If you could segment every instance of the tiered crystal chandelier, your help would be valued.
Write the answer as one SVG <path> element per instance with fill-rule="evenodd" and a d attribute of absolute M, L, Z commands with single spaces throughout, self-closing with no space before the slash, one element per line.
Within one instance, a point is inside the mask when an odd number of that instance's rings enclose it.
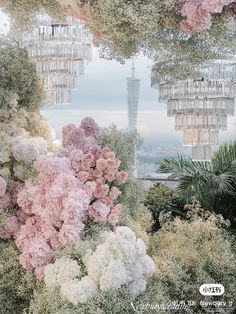
<path fill-rule="evenodd" d="M 183 145 L 192 147 L 192 160 L 211 160 L 213 148 L 219 141 L 219 131 L 227 129 L 227 115 L 234 115 L 234 99 L 236 96 L 236 59 L 227 60 L 219 60 L 206 64 L 200 68 L 198 78 L 175 82 L 158 82 L 158 78 L 155 79 L 155 73 L 152 73 L 152 86 L 159 89 L 159 101 L 163 102 L 167 102 L 167 110 L 168 116 L 175 116 L 175 129 L 183 131 Z"/>
<path fill-rule="evenodd" d="M 91 45 L 91 40 L 89 34 L 82 23 L 72 17 L 68 17 L 62 22 L 55 21 L 46 14 L 40 14 L 37 19 L 37 26 L 33 27 L 30 31 L 24 32 L 22 36 L 22 46 L 27 48 L 30 58 L 36 63 L 37 71 L 40 75 L 54 98 L 53 102 L 57 104 L 70 104 L 72 101 L 71 96 L 73 90 L 77 90 L 78 84 L 78 77 L 84 74 L 84 61 L 91 61 L 92 50 Z"/>

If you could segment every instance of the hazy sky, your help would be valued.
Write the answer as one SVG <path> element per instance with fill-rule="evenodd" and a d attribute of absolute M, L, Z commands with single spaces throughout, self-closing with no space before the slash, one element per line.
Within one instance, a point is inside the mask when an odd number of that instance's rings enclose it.
<path fill-rule="evenodd" d="M 131 74 L 131 60 L 127 60 L 126 64 L 121 64 L 114 60 L 107 60 L 100 58 L 97 49 L 93 46 L 93 53 L 92 62 L 85 64 L 85 75 L 78 78 L 78 90 L 73 93 L 73 107 L 66 107 L 69 108 L 104 110 L 125 110 L 127 106 L 127 79 Z M 161 109 L 160 105 L 158 105 L 157 96 L 157 90 L 153 90 L 151 87 L 151 68 L 152 62 L 143 56 L 135 58 L 136 77 L 141 79 L 140 92 L 140 110 L 146 110 Z M 59 106 L 56 107 L 60 110 Z"/>

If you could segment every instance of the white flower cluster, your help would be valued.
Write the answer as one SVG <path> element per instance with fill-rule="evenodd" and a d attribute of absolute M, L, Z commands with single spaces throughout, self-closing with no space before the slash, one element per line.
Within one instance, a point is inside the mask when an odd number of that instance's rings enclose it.
<path fill-rule="evenodd" d="M 118 289 L 123 285 L 127 285 L 130 292 L 133 296 L 137 296 L 146 290 L 146 282 L 145 278 L 152 275 L 155 270 L 155 265 L 153 260 L 146 253 L 146 247 L 144 243 L 140 238 L 136 238 L 135 234 L 129 227 L 117 227 L 115 233 L 108 233 L 104 243 L 98 246 L 95 252 L 91 255 L 85 258 L 85 264 L 87 268 L 88 276 L 93 279 L 102 291 L 109 292 L 113 292 Z"/>
<path fill-rule="evenodd" d="M 116 232 L 110 232 L 105 235 L 105 240 L 103 244 L 97 246 L 96 251 L 86 255 L 84 261 L 87 271 L 87 275 L 80 280 L 78 278 L 80 275 L 79 267 L 76 262 L 67 258 L 59 259 L 53 264 L 45 267 L 45 275 L 44 279 L 47 287 L 50 288 L 58 286 L 60 289 L 61 296 L 76 305 L 90 301 L 96 294 L 98 290 L 111 294 L 124 285 L 126 284 L 131 294 L 135 297 L 142 293 L 146 290 L 146 278 L 152 275 L 155 270 L 155 265 L 152 259 L 146 253 L 146 247 L 143 241 L 135 236 L 134 232 L 129 227 L 117 227 Z"/>
<path fill-rule="evenodd" d="M 46 286 L 46 287 L 51 288 L 59 287 L 64 283 L 68 281 L 70 281 L 69 282 L 77 277 L 80 278 L 81 274 L 80 267 L 77 263 L 77 262 L 69 258 L 63 257 L 61 258 L 56 260 L 54 264 L 49 264 L 45 267 L 44 272 L 44 279 Z"/>
<path fill-rule="evenodd" d="M 44 155 L 47 154 L 47 143 L 44 139 L 40 137 L 30 138 L 24 138 L 19 136 L 13 139 L 12 149 L 12 153 L 14 157 L 17 161 L 22 161 L 26 163 L 31 163 L 37 159 L 40 155 Z"/>

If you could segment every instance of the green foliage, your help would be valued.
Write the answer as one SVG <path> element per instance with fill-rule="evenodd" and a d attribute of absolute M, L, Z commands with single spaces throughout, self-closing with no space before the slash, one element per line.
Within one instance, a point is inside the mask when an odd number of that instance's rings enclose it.
<path fill-rule="evenodd" d="M 213 156 L 211 162 L 202 162 L 194 161 L 190 158 L 180 156 L 176 159 L 173 158 L 165 159 L 160 166 L 160 171 L 165 172 L 172 173 L 172 179 L 177 177 L 180 179 L 180 183 L 177 189 L 182 195 L 186 202 L 190 201 L 195 198 L 201 203 L 202 207 L 214 211 L 218 213 L 222 213 L 225 217 L 230 219 L 233 225 L 235 224 L 236 220 L 236 154 L 236 141 L 231 144 L 223 144 Z"/>
<path fill-rule="evenodd" d="M 144 201 L 144 204 L 151 213 L 153 218 L 154 224 L 152 229 L 155 231 L 160 228 L 159 215 L 163 212 L 171 212 L 174 214 L 178 214 L 182 215 L 184 211 L 184 205 L 182 200 L 176 190 L 164 185 L 157 184 L 149 190 Z"/>
<path fill-rule="evenodd" d="M 24 310 L 28 308 L 30 300 L 33 296 L 33 290 L 35 286 L 35 280 L 30 272 L 25 272 L 19 262 L 19 253 L 15 246 L 13 242 L 1 241 L 0 244 L 0 301 L 0 313 L 9 314 L 22 314 Z"/>
<path fill-rule="evenodd" d="M 165 223 L 159 231 L 154 234 L 150 248 L 156 265 L 156 279 L 166 288 L 166 292 L 170 300 L 194 300 L 198 304 L 189 313 L 202 313 L 203 311 L 199 304 L 201 300 L 208 301 L 212 300 L 229 301 L 235 301 L 236 269 L 236 265 L 235 260 L 236 254 L 234 242 L 236 238 L 230 237 L 224 227 L 228 225 L 221 215 L 217 215 L 201 210 L 197 204 L 189 206 L 188 219 L 183 220 L 178 217 L 171 221 Z M 225 292 L 223 296 L 218 297 L 203 297 L 199 292 L 199 287 L 206 283 L 221 283 L 225 288 Z"/>
<path fill-rule="evenodd" d="M 35 22 L 35 16 L 43 10 L 44 11 L 51 16 L 55 18 L 59 18 L 63 17 L 64 10 L 59 4 L 56 0 L 35 0 L 31 1 L 23 0 L 0 0 L 0 7 L 11 19 L 14 25 L 15 30 L 19 29 L 28 28 Z"/>
<path fill-rule="evenodd" d="M 131 133 L 126 130 L 120 130 L 114 125 L 112 125 L 108 128 L 103 128 L 100 137 L 100 144 L 103 146 L 108 146 L 116 155 L 121 161 L 121 169 L 129 172 L 128 180 L 124 185 L 120 185 L 119 188 L 122 193 L 118 200 L 122 204 L 123 208 L 118 224 L 128 226 L 135 232 L 138 237 L 140 237 L 146 241 L 148 241 L 147 231 L 149 230 L 152 222 L 151 215 L 143 205 L 145 197 L 145 191 L 142 183 L 133 177 L 133 169 L 135 153 L 139 148 L 141 144 L 141 138 L 135 133 Z"/>
<path fill-rule="evenodd" d="M 0 88 L 6 92 L 6 95 L 12 95 L 12 93 L 16 94 L 18 98 L 18 106 L 21 108 L 25 108 L 29 111 L 33 110 L 37 110 L 42 104 L 44 97 L 44 89 L 42 83 L 37 75 L 35 65 L 29 61 L 28 56 L 26 50 L 19 47 L 17 43 L 9 42 L 4 42 L 0 41 Z"/>
<path fill-rule="evenodd" d="M 136 151 L 138 150 L 142 142 L 139 136 L 135 133 L 131 133 L 124 129 L 118 129 L 116 125 L 111 125 L 110 127 L 102 129 L 100 137 L 100 143 L 103 147 L 107 146 L 112 150 L 121 161 L 121 170 L 130 171 L 134 163 L 134 159 Z"/>

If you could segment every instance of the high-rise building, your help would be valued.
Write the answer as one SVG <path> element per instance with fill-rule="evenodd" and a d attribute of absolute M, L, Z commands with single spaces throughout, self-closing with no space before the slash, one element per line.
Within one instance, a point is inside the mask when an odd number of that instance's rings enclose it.
<path fill-rule="evenodd" d="M 29 56 L 36 64 L 37 71 L 42 78 L 46 86 L 54 99 L 53 102 L 57 104 L 70 104 L 72 101 L 71 97 L 72 91 L 77 90 L 78 84 L 78 77 L 84 74 L 84 61 L 91 61 L 92 54 L 91 41 L 89 34 L 81 22 L 71 17 L 67 17 L 64 21 L 60 22 L 54 20 L 46 14 L 39 14 L 37 18 L 37 25 L 30 30 L 23 33 L 21 42 L 23 47 L 27 48 Z"/>
<path fill-rule="evenodd" d="M 129 130 L 132 132 L 137 132 L 137 116 L 138 112 L 139 96 L 140 84 L 140 80 L 135 77 L 135 66 L 133 61 L 132 64 L 132 72 L 131 77 L 127 77 L 127 85 L 128 105 L 128 112 L 129 126 Z"/>
<path fill-rule="evenodd" d="M 183 131 L 183 145 L 192 147 L 192 160 L 211 160 L 214 146 L 218 145 L 219 137 L 219 132 L 227 129 L 227 115 L 234 115 L 234 106 L 236 94 L 236 59 L 228 59 L 216 60 L 204 65 L 199 69 L 198 78 L 174 82 L 159 82 L 158 78 L 155 79 L 155 72 L 152 73 L 152 86 L 159 89 L 159 101 L 163 102 L 167 102 L 167 110 L 168 116 L 175 116 L 175 129 Z"/>

